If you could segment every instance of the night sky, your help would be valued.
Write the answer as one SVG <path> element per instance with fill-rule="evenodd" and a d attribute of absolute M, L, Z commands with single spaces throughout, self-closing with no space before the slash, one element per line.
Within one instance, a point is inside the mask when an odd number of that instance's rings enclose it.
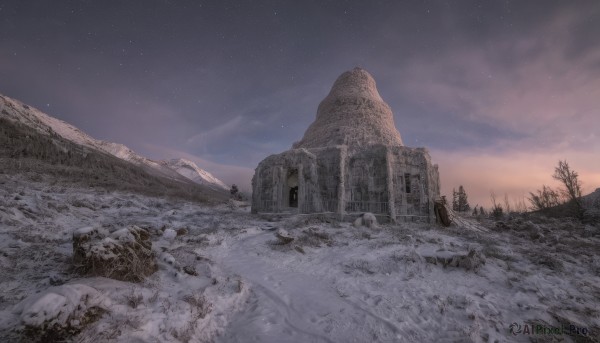
<path fill-rule="evenodd" d="M 558 159 L 566 159 L 580 174 L 586 194 L 600 185 L 600 1 L 587 1 L 101 1 L 4 1 L 0 2 L 0 93 L 34 106 L 81 129 L 96 138 L 121 143 L 152 159 L 187 157 L 228 183 L 236 182 L 248 190 L 254 167 L 266 156 L 289 149 L 314 119 L 317 107 L 339 74 L 358 65 L 373 74 L 383 99 L 391 106 L 405 146 L 426 146 L 440 169 L 444 194 L 463 183 L 473 204 L 489 205 L 490 190 L 516 200 L 544 184 L 557 185 L 550 177 Z"/>

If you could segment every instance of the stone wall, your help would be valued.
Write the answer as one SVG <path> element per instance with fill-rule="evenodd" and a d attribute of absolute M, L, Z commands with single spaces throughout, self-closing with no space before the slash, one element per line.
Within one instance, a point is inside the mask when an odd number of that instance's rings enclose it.
<path fill-rule="evenodd" d="M 400 134 L 395 127 L 393 115 L 391 109 L 380 96 L 376 87 L 376 82 L 369 73 L 362 69 L 356 68 L 342 74 L 335 82 L 329 93 L 319 105 L 315 120 L 306 131 L 303 138 L 298 142 L 294 143 L 293 148 L 315 148 L 344 145 L 352 149 L 378 144 L 389 146 L 403 146 Z"/>
<path fill-rule="evenodd" d="M 256 169 L 255 174 L 252 180 L 253 192 L 252 212 L 281 212 L 289 209 L 289 195 L 291 188 L 297 184 L 298 190 L 298 203 L 297 207 L 303 207 L 305 203 L 314 204 L 319 204 L 319 188 L 317 174 L 317 160 L 316 156 L 305 149 L 293 149 L 277 155 L 272 155 L 262 161 Z M 315 206 L 310 204 L 306 210 L 310 213 L 320 210 Z"/>
<path fill-rule="evenodd" d="M 269 156 L 258 165 L 253 180 L 253 212 L 302 213 L 336 213 L 340 219 L 369 211 L 392 221 L 435 221 L 434 202 L 439 196 L 439 178 L 436 164 L 432 166 L 427 150 L 423 148 L 408 148 L 403 146 L 400 134 L 395 127 L 393 113 L 378 93 L 375 81 L 369 73 L 362 69 L 356 68 L 340 75 L 327 95 L 319 105 L 315 121 L 309 126 L 302 139 L 293 145 L 293 149 L 277 155 Z"/>
<path fill-rule="evenodd" d="M 434 216 L 434 212 L 433 208 L 434 202 L 439 196 L 439 177 L 437 171 L 437 165 L 432 165 L 427 150 L 423 148 L 392 147 L 390 150 L 390 163 L 392 171 L 392 193 L 394 205 L 394 212 L 397 221 L 410 221 L 417 220 L 421 221 L 425 220 L 430 221 Z"/>
<path fill-rule="evenodd" d="M 432 165 L 427 150 L 422 148 L 413 149 L 401 146 L 389 147 L 382 145 L 374 145 L 363 149 L 350 151 L 344 146 L 310 149 L 293 149 L 277 155 L 272 155 L 260 163 L 256 170 L 253 180 L 253 213 L 262 212 L 316 213 L 331 212 L 336 213 L 341 217 L 369 212 L 384 216 L 393 221 L 434 221 L 433 201 L 439 197 L 439 180 L 437 165 Z M 294 207 L 290 205 L 290 190 L 297 185 L 298 202 Z"/>
<path fill-rule="evenodd" d="M 387 214 L 389 211 L 388 206 L 389 194 L 387 184 L 388 175 L 387 160 L 387 150 L 385 146 L 377 145 L 367 150 L 363 150 L 352 154 L 348 154 L 347 161 L 344 167 L 346 178 L 344 202 L 345 202 L 345 211 L 349 213 L 360 213 L 369 212 L 381 214 Z"/>

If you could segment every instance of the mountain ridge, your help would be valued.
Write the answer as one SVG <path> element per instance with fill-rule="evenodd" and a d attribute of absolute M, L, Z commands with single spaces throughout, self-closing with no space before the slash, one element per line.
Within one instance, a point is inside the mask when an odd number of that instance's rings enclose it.
<path fill-rule="evenodd" d="M 181 175 L 199 184 L 205 184 L 203 185 L 218 187 L 224 190 L 228 190 L 230 188 L 219 179 L 215 177 L 210 173 L 200 168 L 192 161 L 182 158 L 173 159 L 161 161 L 158 162 L 165 165 L 169 168 L 176 171 Z"/>
<path fill-rule="evenodd" d="M 125 161 L 132 163 L 144 169 L 148 172 L 155 175 L 181 181 L 181 177 L 196 183 L 220 190 L 227 190 L 228 186 L 210 173 L 200 168 L 193 161 L 188 161 L 194 167 L 186 169 L 195 171 L 196 175 L 187 171 L 183 174 L 170 167 L 168 161 L 156 161 L 140 155 L 128 147 L 122 144 L 96 139 L 69 123 L 49 115 L 34 107 L 28 105 L 16 99 L 0 94 L 0 109 L 1 115 L 9 119 L 28 126 L 43 134 L 50 134 L 53 132 L 67 140 L 80 145 L 107 153 Z M 13 110 L 7 110 L 8 107 Z"/>

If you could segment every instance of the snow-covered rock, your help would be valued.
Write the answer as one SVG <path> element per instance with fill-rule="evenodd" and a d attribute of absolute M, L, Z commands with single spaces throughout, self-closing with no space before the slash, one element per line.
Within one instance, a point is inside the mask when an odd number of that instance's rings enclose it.
<path fill-rule="evenodd" d="M 96 320 L 100 314 L 110 307 L 110 300 L 106 298 L 94 288 L 81 284 L 68 284 L 50 288 L 45 291 L 29 296 L 14 307 L 12 313 L 16 322 L 12 330 L 22 331 L 34 341 L 45 341 L 63 339 L 77 333 L 86 325 Z"/>
<path fill-rule="evenodd" d="M 143 229 L 133 225 L 107 235 L 100 230 L 88 227 L 76 230 L 73 235 L 73 261 L 77 269 L 82 273 L 102 276 L 119 280 L 137 282 L 142 281 L 144 277 L 149 275 L 156 271 L 157 267 L 154 259 L 155 255 L 153 251 L 149 233 Z"/>
<path fill-rule="evenodd" d="M 278 238 L 282 245 L 283 244 L 288 244 L 292 242 L 295 239 L 287 230 L 279 228 L 275 233 L 275 236 Z"/>
<path fill-rule="evenodd" d="M 426 262 L 434 264 L 439 264 L 445 267 L 447 266 L 461 268 L 468 270 L 476 270 L 485 264 L 485 256 L 481 254 L 481 252 L 475 250 L 471 250 L 467 252 L 456 252 L 445 250 L 436 250 L 438 251 L 421 252 L 421 256 L 425 259 Z"/>
<path fill-rule="evenodd" d="M 173 240 L 177 236 L 177 232 L 175 230 L 171 229 L 166 229 L 163 234 L 163 237 L 168 240 Z"/>
<path fill-rule="evenodd" d="M 377 220 L 375 215 L 371 213 L 367 212 L 358 217 L 353 223 L 355 227 L 357 227 L 364 226 L 369 228 L 373 228 L 377 227 Z"/>

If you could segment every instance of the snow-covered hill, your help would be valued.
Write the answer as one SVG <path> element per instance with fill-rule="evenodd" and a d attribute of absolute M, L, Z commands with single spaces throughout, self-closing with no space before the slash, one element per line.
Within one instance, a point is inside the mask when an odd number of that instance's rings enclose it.
<path fill-rule="evenodd" d="M 183 181 L 191 180 L 197 183 L 209 186 L 214 189 L 227 190 L 227 186 L 221 181 L 208 172 L 201 169 L 191 161 L 179 160 L 184 162 L 174 164 L 175 168 L 170 167 L 170 163 L 152 160 L 138 154 L 126 146 L 121 144 L 99 140 L 90 136 L 73 125 L 48 115 L 39 110 L 6 96 L 0 95 L 0 115 L 10 120 L 22 123 L 43 134 L 50 134 L 54 133 L 74 143 L 112 155 L 141 167 L 152 174 L 182 181 L 182 176 L 187 178 Z"/>
<path fill-rule="evenodd" d="M 130 162 L 143 168 L 150 173 L 158 174 L 162 176 L 174 179 L 181 179 L 181 175 L 175 171 L 156 161 L 147 158 L 136 153 L 125 145 L 117 143 L 102 141 L 97 141 L 98 149 L 108 153 L 123 160 Z"/>
<path fill-rule="evenodd" d="M 161 161 L 161 164 L 166 166 L 180 174 L 185 177 L 199 184 L 207 185 L 207 186 L 220 188 L 224 190 L 229 190 L 228 186 L 210 173 L 198 167 L 194 162 L 185 159 L 179 158 L 181 159 L 174 159 L 167 161 Z"/>
<path fill-rule="evenodd" d="M 501 222 L 484 217 L 480 222 L 466 216 L 448 228 L 422 223 L 382 224 L 375 229 L 344 222 L 329 223 L 302 216 L 265 220 L 229 205 L 209 206 L 166 198 L 81 187 L 56 187 L 49 178 L 33 181 L 22 174 L 10 175 L 0 173 L 0 342 L 47 342 L 29 324 L 51 331 L 54 324 L 82 326 L 82 331 L 69 330 L 62 341 L 87 342 L 352 342 L 598 342 L 600 297 L 600 226 L 580 223 L 576 220 L 518 216 Z M 140 284 L 76 274 L 73 267 L 73 234 L 83 227 L 114 232 L 132 225 L 147 229 L 159 269 Z M 283 244 L 275 228 L 284 228 L 293 241 Z M 542 327 L 545 331 L 524 331 L 524 327 Z M 103 311 L 84 311 L 96 307 Z"/>
<path fill-rule="evenodd" d="M 0 96 L 0 112 L 2 116 L 10 120 L 25 124 L 30 127 L 43 134 L 52 134 L 53 132 L 72 142 L 91 148 L 102 150 L 99 145 L 99 141 L 91 137 L 70 124 L 50 116 L 17 100 L 1 95 Z"/>

